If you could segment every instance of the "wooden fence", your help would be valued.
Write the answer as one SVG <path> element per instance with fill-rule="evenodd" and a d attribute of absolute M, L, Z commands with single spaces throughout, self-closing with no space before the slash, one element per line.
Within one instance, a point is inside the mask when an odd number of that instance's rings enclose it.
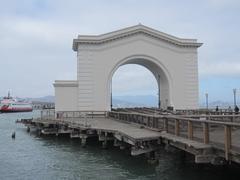
<path fill-rule="evenodd" d="M 199 119 L 194 118 L 177 116 L 171 115 L 162 116 L 137 113 L 113 112 L 109 112 L 109 117 L 120 120 L 139 124 L 143 126 L 157 130 L 162 130 L 168 133 L 187 138 L 191 140 L 197 140 L 195 141 L 201 140 L 205 144 L 209 144 L 210 142 L 215 143 L 216 138 L 210 139 L 210 127 L 215 128 L 219 128 L 224 134 L 224 139 L 222 139 L 224 147 L 225 155 L 225 159 L 229 161 L 229 154 L 232 148 L 232 130 L 240 130 L 240 122 L 233 122 L 233 117 L 236 119 L 240 119 L 239 115 L 218 116 L 214 116 L 214 118 L 218 117 L 218 121 L 217 119 L 211 120 L 209 117 L 204 119 L 203 118 Z M 225 119 L 230 118 L 227 122 L 220 121 L 219 119 Z M 195 133 L 203 135 L 199 137 L 194 138 Z"/>

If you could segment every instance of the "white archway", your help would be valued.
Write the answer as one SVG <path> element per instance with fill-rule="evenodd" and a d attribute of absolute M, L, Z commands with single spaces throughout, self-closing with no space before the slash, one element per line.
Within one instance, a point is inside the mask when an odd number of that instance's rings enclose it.
<path fill-rule="evenodd" d="M 170 74 L 168 71 L 160 61 L 153 57 L 146 55 L 132 55 L 118 61 L 115 62 L 117 62 L 114 66 L 109 74 L 108 78 L 107 89 L 108 89 L 107 94 L 107 99 L 108 109 L 111 109 L 111 90 L 112 78 L 114 74 L 119 67 L 123 65 L 130 64 L 135 64 L 143 66 L 149 70 L 154 76 L 156 80 L 158 85 L 160 102 L 161 102 L 160 107 L 164 109 L 165 109 L 169 106 L 173 106 L 171 99 L 171 83 L 172 83 Z"/>
<path fill-rule="evenodd" d="M 106 111 L 110 110 L 111 102 L 111 83 L 114 72 L 121 66 L 125 64 L 137 64 L 145 67 L 152 72 L 157 80 L 160 91 L 161 107 L 165 108 L 172 105 L 175 109 L 193 109 L 198 108 L 198 72 L 197 49 L 203 43 L 198 43 L 196 39 L 184 39 L 176 37 L 170 35 L 150 28 L 142 25 L 138 25 L 109 33 L 96 36 L 80 35 L 73 41 L 73 50 L 77 52 L 77 80 L 73 81 L 55 81 L 55 103 L 56 111 Z"/>

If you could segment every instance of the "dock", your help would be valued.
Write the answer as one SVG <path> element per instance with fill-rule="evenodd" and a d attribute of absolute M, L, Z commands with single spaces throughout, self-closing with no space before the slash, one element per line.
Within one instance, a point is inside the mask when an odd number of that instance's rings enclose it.
<path fill-rule="evenodd" d="M 87 112 L 59 112 L 57 114 L 52 110 L 48 110 L 42 111 L 40 118 L 34 119 L 24 119 L 16 121 L 27 126 L 28 130 L 35 129 L 39 134 L 46 135 L 56 135 L 67 134 L 71 138 L 77 138 L 81 139 L 81 145 L 86 146 L 88 138 L 95 137 L 102 143 L 102 148 L 106 148 L 111 140 L 116 147 L 130 150 L 131 155 L 136 156 L 141 154 L 145 154 L 153 159 L 155 158 L 155 152 L 162 146 L 175 148 L 191 154 L 195 157 L 195 162 L 198 163 L 224 164 L 233 162 L 239 164 L 240 162 L 240 115 L 232 113 L 207 113 L 203 114 L 195 112 L 180 111 L 172 113 L 151 108 L 134 108 L 130 109 L 119 109 L 114 111 L 106 112 L 89 111 Z"/>

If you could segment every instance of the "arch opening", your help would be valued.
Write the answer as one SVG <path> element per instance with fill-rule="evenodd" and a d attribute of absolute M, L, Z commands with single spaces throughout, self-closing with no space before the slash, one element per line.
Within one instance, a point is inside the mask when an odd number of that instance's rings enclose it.
<path fill-rule="evenodd" d="M 157 80 L 153 74 L 146 68 L 140 65 L 134 64 L 124 64 L 117 69 L 114 73 L 112 78 L 111 95 L 111 107 L 115 108 L 148 107 L 152 107 L 156 108 L 160 106 L 159 97 L 159 90 Z"/>
<path fill-rule="evenodd" d="M 115 73 L 119 68 L 124 66 L 125 65 L 133 65 L 131 64 L 139 65 L 144 67 L 151 72 L 153 76 L 154 76 L 157 83 L 157 92 L 156 94 L 158 99 L 156 100 L 158 101 L 157 106 L 158 108 L 165 109 L 170 106 L 173 106 L 171 102 L 171 98 L 170 93 L 171 95 L 170 89 L 171 83 L 171 79 L 167 71 L 164 67 L 164 66 L 159 63 L 159 61 L 151 57 L 140 55 L 142 56 L 134 56 L 128 57 L 118 62 L 113 68 L 109 76 L 108 83 L 108 93 L 107 98 L 109 109 L 111 109 L 113 104 L 112 103 L 112 80 Z"/>

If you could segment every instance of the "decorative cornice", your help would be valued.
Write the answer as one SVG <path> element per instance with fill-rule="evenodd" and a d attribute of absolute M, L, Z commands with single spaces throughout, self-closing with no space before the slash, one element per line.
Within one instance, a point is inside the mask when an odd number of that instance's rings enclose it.
<path fill-rule="evenodd" d="M 77 81 L 69 80 L 56 80 L 53 84 L 54 87 L 78 87 L 78 82 Z"/>
<path fill-rule="evenodd" d="M 135 35 L 140 34 L 142 34 L 160 40 L 182 47 L 192 47 L 196 48 L 200 47 L 203 43 L 198 43 L 196 39 L 184 39 L 173 36 L 159 31 L 140 24 L 135 26 L 134 26 L 123 29 L 105 34 L 99 35 L 94 35 L 90 36 L 86 35 L 79 35 L 78 38 L 73 40 L 73 50 L 76 51 L 78 50 L 78 45 L 81 44 L 101 44 L 106 43 L 124 38 Z"/>

